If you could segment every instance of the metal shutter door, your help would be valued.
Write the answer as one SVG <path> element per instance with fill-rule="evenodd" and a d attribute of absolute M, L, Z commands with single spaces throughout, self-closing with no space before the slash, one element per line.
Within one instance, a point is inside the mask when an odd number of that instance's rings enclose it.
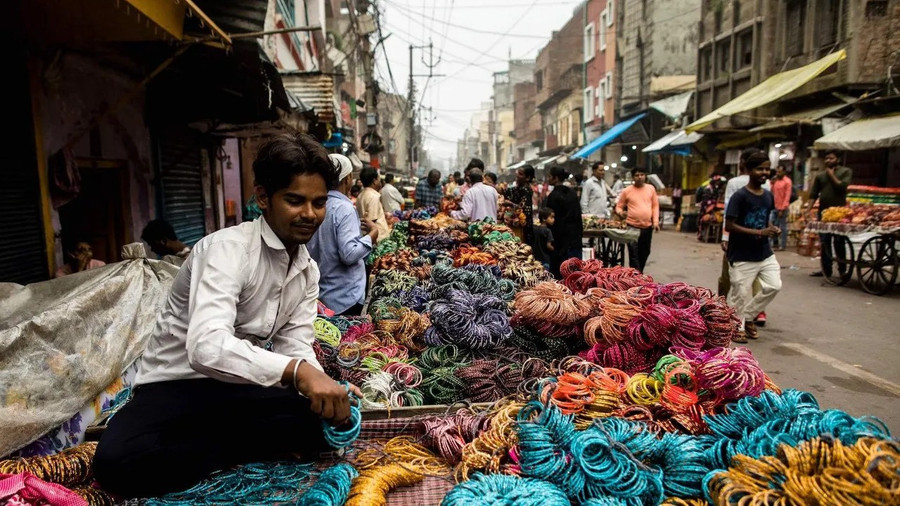
<path fill-rule="evenodd" d="M 205 221 L 202 176 L 201 144 L 196 142 L 197 137 L 188 135 L 172 135 L 160 139 L 160 149 L 161 187 L 164 219 L 172 225 L 180 241 L 192 246 L 205 235 Z"/>
<path fill-rule="evenodd" d="M 0 282 L 12 282 L 24 284 L 48 279 L 47 260 L 43 235 L 37 173 L 32 164 L 4 157 L 0 162 L 0 229 Z"/>

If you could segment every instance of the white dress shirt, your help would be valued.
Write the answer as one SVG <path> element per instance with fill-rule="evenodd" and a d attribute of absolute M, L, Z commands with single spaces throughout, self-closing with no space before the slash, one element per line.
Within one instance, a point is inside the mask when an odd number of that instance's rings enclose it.
<path fill-rule="evenodd" d="M 595 215 L 604 218 L 609 218 L 609 206 L 607 186 L 605 181 L 598 180 L 595 176 L 591 176 L 584 184 L 582 190 L 581 205 L 582 213 L 586 214 Z"/>
<path fill-rule="evenodd" d="M 255 220 L 218 231 L 205 237 L 193 247 L 191 254 L 176 276 L 166 303 L 143 355 L 135 384 L 210 377 L 227 382 L 256 384 L 264 386 L 280 385 L 283 372 L 292 358 L 301 358 L 320 369 L 312 345 L 315 337 L 314 324 L 317 308 L 319 271 L 304 245 L 299 246 L 291 263 L 285 247 L 266 222 L 263 216 Z"/>
<path fill-rule="evenodd" d="M 404 202 L 402 195 L 396 187 L 393 184 L 387 183 L 380 190 L 383 209 L 386 214 L 390 214 L 401 209 Z"/>
<path fill-rule="evenodd" d="M 451 216 L 456 219 L 476 221 L 489 217 L 496 221 L 497 218 L 498 194 L 494 188 L 479 182 L 471 186 L 466 192 L 462 199 L 460 210 L 450 212 Z"/>

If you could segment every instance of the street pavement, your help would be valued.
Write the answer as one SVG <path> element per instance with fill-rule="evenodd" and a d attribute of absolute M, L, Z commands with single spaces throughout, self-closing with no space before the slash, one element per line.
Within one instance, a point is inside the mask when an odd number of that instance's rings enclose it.
<path fill-rule="evenodd" d="M 747 344 L 764 369 L 778 386 L 813 392 L 822 409 L 838 408 L 854 416 L 873 415 L 885 422 L 896 437 L 900 433 L 900 334 L 900 286 L 886 296 L 873 296 L 864 292 L 855 277 L 844 287 L 823 286 L 822 279 L 808 276 L 818 267 L 818 259 L 801 256 L 791 249 L 776 254 L 782 269 L 783 288 L 767 311 L 768 323 L 760 331 L 760 338 Z M 679 233 L 669 225 L 668 229 L 654 234 L 651 253 L 645 272 L 659 282 L 665 283 L 679 281 L 716 290 L 723 254 L 718 244 L 698 242 L 695 233 Z"/>

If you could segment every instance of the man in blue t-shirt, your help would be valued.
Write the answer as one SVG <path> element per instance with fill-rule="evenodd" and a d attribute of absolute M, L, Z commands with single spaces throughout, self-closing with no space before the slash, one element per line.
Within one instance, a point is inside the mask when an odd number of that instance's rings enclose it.
<path fill-rule="evenodd" d="M 728 301 L 735 309 L 741 320 L 741 334 L 732 340 L 743 343 L 747 338 L 758 339 L 758 330 L 754 320 L 757 315 L 763 312 L 781 289 L 780 266 L 772 250 L 769 239 L 780 235 L 780 228 L 770 225 L 769 218 L 774 208 L 774 198 L 772 193 L 762 187 L 768 177 L 771 165 L 767 153 L 760 151 L 750 154 L 745 163 L 749 177 L 748 183 L 731 197 L 726 212 L 726 230 L 730 235 L 727 254 L 731 284 Z M 756 294 L 752 295 L 752 285 L 757 279 L 761 288 Z"/>

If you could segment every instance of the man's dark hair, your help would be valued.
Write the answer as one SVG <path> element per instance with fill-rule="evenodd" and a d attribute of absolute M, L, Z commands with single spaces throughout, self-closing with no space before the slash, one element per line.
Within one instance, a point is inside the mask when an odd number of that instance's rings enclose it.
<path fill-rule="evenodd" d="M 353 185 L 350 190 L 350 194 L 353 195 L 358 195 L 361 191 L 362 189 L 363 188 L 358 185 Z"/>
<path fill-rule="evenodd" d="M 472 184 L 478 183 L 483 181 L 483 176 L 482 171 L 474 167 L 469 174 L 469 179 Z"/>
<path fill-rule="evenodd" d="M 826 151 L 825 152 L 824 156 L 827 156 L 832 154 L 835 155 L 838 160 L 842 160 L 842 151 L 835 149 L 830 149 Z"/>
<path fill-rule="evenodd" d="M 594 162 L 591 166 L 592 171 L 593 170 L 597 169 L 600 165 L 604 165 L 605 167 L 605 163 L 602 160 Z"/>
<path fill-rule="evenodd" d="M 477 158 L 472 158 L 468 164 L 466 168 L 466 170 L 474 169 L 476 168 L 481 170 L 484 171 L 485 167 L 483 161 Z"/>
<path fill-rule="evenodd" d="M 557 179 L 561 182 L 566 180 L 569 176 L 568 172 L 561 166 L 557 165 L 550 169 L 550 175 Z"/>
<path fill-rule="evenodd" d="M 648 173 L 646 169 L 642 167 L 634 167 L 630 172 L 632 179 L 636 173 L 642 173 L 646 175 Z"/>
<path fill-rule="evenodd" d="M 498 180 L 498 175 L 492 172 L 487 172 L 484 174 L 484 178 L 487 179 L 491 180 L 492 183 L 496 184 Z"/>
<path fill-rule="evenodd" d="M 461 177 L 461 172 L 459 171 L 455 171 L 453 174 L 453 179 L 456 179 Z"/>
<path fill-rule="evenodd" d="M 384 175 L 384 182 L 387 183 L 392 183 L 394 179 L 394 175 L 390 173 Z"/>
<path fill-rule="evenodd" d="M 147 223 L 142 232 L 141 239 L 148 243 L 153 244 L 161 240 L 178 240 L 175 232 L 172 226 L 164 220 L 160 219 L 156 219 Z"/>
<path fill-rule="evenodd" d="M 539 220 L 542 222 L 546 220 L 548 218 L 554 213 L 553 209 L 547 207 L 543 207 L 539 209 L 538 214 Z"/>
<path fill-rule="evenodd" d="M 283 134 L 273 137 L 260 148 L 253 164 L 253 171 L 256 184 L 263 187 L 270 198 L 278 191 L 289 187 L 295 176 L 302 174 L 318 174 L 323 178 L 327 189 L 335 186 L 338 173 L 329 158 L 327 150 L 310 135 L 302 134 Z"/>
<path fill-rule="evenodd" d="M 535 170 L 533 166 L 529 164 L 524 164 L 521 168 L 525 177 L 529 179 L 529 180 L 533 180 L 535 176 Z"/>
<path fill-rule="evenodd" d="M 371 186 L 378 177 L 378 173 L 376 168 L 371 167 L 365 167 L 360 173 L 359 178 L 363 186 L 363 187 L 367 188 Z"/>
<path fill-rule="evenodd" d="M 748 171 L 757 167 L 770 160 L 768 154 L 761 150 L 757 150 L 757 151 L 749 156 L 744 163 Z"/>

